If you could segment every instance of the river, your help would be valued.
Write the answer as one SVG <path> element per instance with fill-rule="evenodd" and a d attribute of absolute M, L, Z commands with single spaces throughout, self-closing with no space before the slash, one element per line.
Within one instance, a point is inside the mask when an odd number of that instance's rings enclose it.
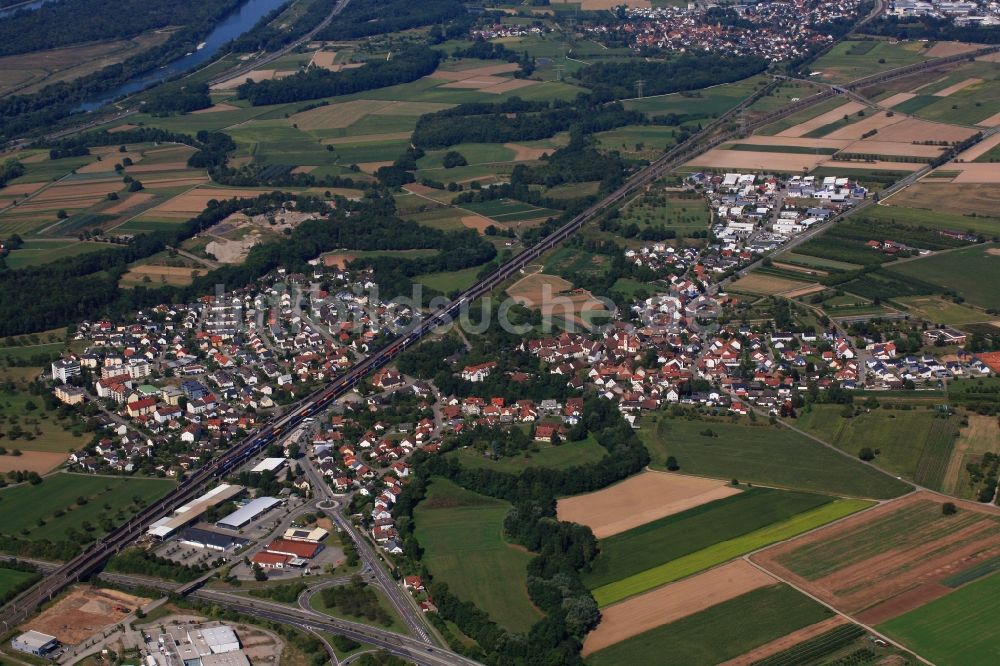
<path fill-rule="evenodd" d="M 100 94 L 81 104 L 75 111 L 93 111 L 119 98 L 142 90 L 166 79 L 191 70 L 207 63 L 217 55 L 223 45 L 246 32 L 254 26 L 260 18 L 284 4 L 287 0 L 249 0 L 221 21 L 214 29 L 199 48 L 170 63 L 131 80 L 114 89 Z"/>

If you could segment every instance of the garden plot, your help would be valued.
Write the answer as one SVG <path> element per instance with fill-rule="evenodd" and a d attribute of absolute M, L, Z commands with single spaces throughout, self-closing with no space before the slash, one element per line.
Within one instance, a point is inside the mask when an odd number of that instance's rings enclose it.
<path fill-rule="evenodd" d="M 664 472 L 647 471 L 600 491 L 558 500 L 558 519 L 590 526 L 597 538 L 603 538 L 617 534 L 646 523 L 741 492 L 724 481 Z"/>
<path fill-rule="evenodd" d="M 956 501 L 958 512 L 954 515 L 942 515 L 942 500 L 928 492 L 918 492 L 766 550 L 750 558 L 767 570 L 866 623 L 878 623 L 902 614 L 950 592 L 945 580 L 1000 555 L 1000 516 L 996 510 L 969 502 Z"/>

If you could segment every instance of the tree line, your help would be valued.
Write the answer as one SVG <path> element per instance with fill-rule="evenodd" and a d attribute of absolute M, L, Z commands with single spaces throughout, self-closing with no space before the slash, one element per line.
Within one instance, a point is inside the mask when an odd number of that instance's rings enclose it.
<path fill-rule="evenodd" d="M 259 51 L 275 51 L 304 35 L 321 22 L 333 9 L 337 0 L 313 0 L 302 14 L 298 15 L 290 25 L 280 29 L 273 23 L 294 3 L 290 0 L 258 21 L 254 28 L 233 40 L 224 49 L 236 53 L 251 53 Z"/>
<path fill-rule="evenodd" d="M 907 40 L 956 41 L 983 44 L 1000 44 L 1000 31 L 993 26 L 957 25 L 951 18 L 943 17 L 922 16 L 905 18 L 893 17 L 882 17 L 863 26 L 862 33 Z"/>
<path fill-rule="evenodd" d="M 754 56 L 722 56 L 715 54 L 697 52 L 670 56 L 666 61 L 631 60 L 627 61 L 599 63 L 583 68 L 576 73 L 577 78 L 587 87 L 592 89 L 596 98 L 619 99 L 635 97 L 634 81 L 641 79 L 645 81 L 644 91 L 649 96 L 704 88 L 709 86 L 741 80 L 762 72 L 769 66 L 765 59 Z"/>
<path fill-rule="evenodd" d="M 117 0 L 112 9 L 105 0 L 65 0 L 43 5 L 33 10 L 17 12 L 0 22 L 0 55 L 14 55 L 82 43 L 131 38 L 144 32 L 171 26 L 192 26 L 215 21 L 239 6 L 244 0 L 201 0 L 197 3 L 186 0 L 162 0 L 152 4 L 144 0 Z"/>
<path fill-rule="evenodd" d="M 583 664 L 580 654 L 582 637 L 601 620 L 596 603 L 579 576 L 600 552 L 597 541 L 589 527 L 557 520 L 555 511 L 556 497 L 598 490 L 641 470 L 650 461 L 646 450 L 611 402 L 590 396 L 585 403 L 582 436 L 589 430 L 610 455 L 605 461 L 564 470 L 530 468 L 517 475 L 486 469 L 465 469 L 456 458 L 443 455 L 429 456 L 419 451 L 414 457 L 414 476 L 394 508 L 406 555 L 404 565 L 421 573 L 430 582 L 429 589 L 442 618 L 455 623 L 461 631 L 475 640 L 483 653 L 470 652 L 488 664 Z M 513 636 L 491 620 L 487 614 L 470 601 L 457 598 L 444 583 L 435 580 L 419 561 L 421 550 L 414 533 L 413 509 L 423 498 L 433 477 L 444 477 L 469 490 L 510 502 L 513 506 L 504 522 L 505 537 L 539 555 L 528 563 L 528 594 L 533 601 L 546 615 L 524 636 Z M 469 653 L 468 647 L 456 644 L 452 647 Z"/>
<path fill-rule="evenodd" d="M 335 40 L 354 39 L 398 32 L 423 26 L 446 23 L 467 14 L 465 6 L 458 0 L 423 0 L 416 2 L 409 0 L 384 0 L 380 2 L 373 0 L 355 0 L 333 21 L 316 36 L 320 40 Z"/>
<path fill-rule="evenodd" d="M 375 60 L 367 62 L 363 67 L 336 72 L 320 67 L 313 67 L 285 78 L 258 82 L 248 81 L 237 88 L 237 94 L 240 99 L 247 99 L 255 106 L 267 105 L 351 94 L 414 81 L 433 72 L 437 67 L 441 57 L 440 52 L 425 46 L 415 46 L 398 53 L 388 60 Z"/>

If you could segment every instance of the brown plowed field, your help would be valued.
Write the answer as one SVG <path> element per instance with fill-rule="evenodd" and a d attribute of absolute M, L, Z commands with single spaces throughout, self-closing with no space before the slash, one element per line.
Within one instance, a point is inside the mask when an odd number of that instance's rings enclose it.
<path fill-rule="evenodd" d="M 602 609 L 600 623 L 585 639 L 582 654 L 587 655 L 665 624 L 671 623 L 756 589 L 778 583 L 775 579 L 743 560 L 739 559 L 671 584 L 666 585 Z"/>
<path fill-rule="evenodd" d="M 723 662 L 718 666 L 749 666 L 755 662 L 783 651 L 822 634 L 848 622 L 843 616 L 838 615 L 808 626 L 763 645 L 759 646 L 751 651 L 732 659 Z"/>
<path fill-rule="evenodd" d="M 1000 514 L 997 510 L 969 502 L 956 501 L 960 508 L 956 515 L 944 516 L 941 511 L 942 499 L 930 493 L 919 492 L 765 550 L 751 558 L 759 565 L 843 611 L 883 621 L 917 607 L 941 594 L 940 581 L 1000 554 Z"/>
<path fill-rule="evenodd" d="M 596 538 L 604 538 L 679 512 L 739 493 L 739 489 L 730 486 L 725 481 L 665 472 L 647 471 L 602 490 L 558 500 L 557 511 L 558 519 L 590 526 Z"/>
<path fill-rule="evenodd" d="M 61 642 L 68 645 L 78 644 L 93 634 L 124 619 L 129 614 L 114 609 L 116 605 L 131 610 L 150 602 L 150 599 L 138 597 L 114 590 L 85 586 L 73 587 L 67 595 L 45 610 L 31 621 L 29 626 L 21 627 L 26 630 L 30 628 L 56 637 Z"/>

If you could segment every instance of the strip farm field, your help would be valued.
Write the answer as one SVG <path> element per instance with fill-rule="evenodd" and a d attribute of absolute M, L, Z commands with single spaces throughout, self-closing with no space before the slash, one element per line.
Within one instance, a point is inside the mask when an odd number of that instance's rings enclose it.
<path fill-rule="evenodd" d="M 878 626 L 879 630 L 909 646 L 941 666 L 1000 663 L 1000 644 L 996 639 L 996 622 L 1000 614 L 1000 572 L 970 584 L 943 597 Z"/>
<path fill-rule="evenodd" d="M 790 587 L 783 585 L 773 585 L 756 589 L 683 618 L 655 628 L 591 654 L 586 661 L 589 666 L 619 666 L 623 664 L 662 664 L 665 656 L 673 663 L 689 666 L 708 666 L 721 663 L 803 627 L 828 619 L 833 613 Z"/>
<path fill-rule="evenodd" d="M 775 524 L 732 539 L 725 540 L 703 549 L 594 590 L 594 596 L 600 606 L 605 606 L 661 585 L 672 582 L 774 543 L 799 535 L 868 507 L 872 504 L 863 500 L 839 499 L 812 510 L 805 512 Z"/>
<path fill-rule="evenodd" d="M 1000 513 L 968 502 L 956 502 L 959 510 L 953 516 L 942 513 L 942 499 L 925 492 L 919 492 L 754 555 L 752 559 L 767 570 L 866 623 L 875 624 L 894 618 L 951 592 L 948 582 L 1000 556 Z"/>

